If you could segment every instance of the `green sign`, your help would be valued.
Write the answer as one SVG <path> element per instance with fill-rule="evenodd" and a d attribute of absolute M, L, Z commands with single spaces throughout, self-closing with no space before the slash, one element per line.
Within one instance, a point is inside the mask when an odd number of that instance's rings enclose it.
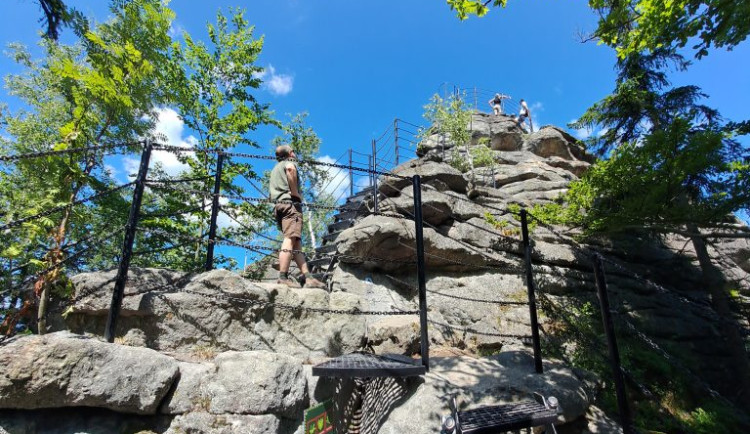
<path fill-rule="evenodd" d="M 307 410 L 304 419 L 305 434 L 319 434 L 334 433 L 333 425 L 331 421 L 332 417 L 333 407 L 331 401 L 327 400 Z"/>

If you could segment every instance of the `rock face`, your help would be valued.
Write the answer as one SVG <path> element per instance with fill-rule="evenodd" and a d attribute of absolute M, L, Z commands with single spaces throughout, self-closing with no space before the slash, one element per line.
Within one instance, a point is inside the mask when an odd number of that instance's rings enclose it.
<path fill-rule="evenodd" d="M 67 333 L 17 338 L 0 345 L 0 432 L 76 432 L 259 433 L 302 434 L 302 409 L 331 399 L 345 431 L 362 409 L 362 433 L 437 433 L 450 396 L 457 395 L 463 409 L 514 402 L 536 392 L 557 397 L 562 408 L 561 433 L 621 432 L 621 428 L 595 404 L 603 382 L 552 358 L 544 346 L 544 375 L 535 374 L 530 348 L 531 327 L 519 208 L 556 201 L 593 161 L 567 132 L 551 126 L 526 134 L 511 117 L 475 114 L 470 144 L 454 144 L 436 132 L 419 144 L 418 157 L 393 170 L 404 178 L 420 174 L 426 267 L 429 344 L 434 351 L 428 376 L 409 379 L 338 380 L 311 376 L 311 365 L 325 358 L 359 350 L 417 356 L 421 348 L 418 315 L 363 315 L 364 311 L 390 313 L 419 309 L 415 264 L 416 248 L 412 185 L 410 179 L 383 176 L 379 180 L 381 215 L 369 215 L 338 235 L 336 245 L 340 260 L 327 289 L 293 289 L 266 282 L 252 282 L 223 269 L 195 275 L 155 269 L 131 269 L 119 323 L 117 346 L 93 338 Z M 536 225 L 530 227 L 534 284 L 546 344 L 567 356 L 607 354 L 600 348 L 565 339 L 571 321 L 597 321 L 598 308 L 590 255 L 592 247 L 609 258 L 605 272 L 618 321 L 628 321 L 657 345 L 689 355 L 690 370 L 722 393 L 732 388 L 725 369 L 732 360 L 701 282 L 697 258 L 686 240 L 676 235 L 657 240 L 634 232 L 623 238 L 594 239 L 584 246 L 570 237 L 576 233 L 564 227 Z M 63 323 L 75 333 L 99 335 L 104 331 L 115 272 L 84 273 L 72 278 L 77 300 Z M 750 242 L 718 240 L 708 250 L 737 290 L 736 303 L 750 307 Z M 455 164 L 478 146 L 487 147 L 492 162 L 479 166 Z M 740 328 L 750 330 L 745 316 L 730 319 Z M 63 417 L 66 422 L 58 427 L 46 421 Z"/>
<path fill-rule="evenodd" d="M 81 337 L 65 332 L 46 335 L 18 338 L 0 348 L 0 366 L 4 366 L 0 374 L 0 408 L 27 409 L 70 407 L 99 407 L 135 414 L 154 414 L 179 373 L 174 359 L 144 348 L 133 348 L 107 344 L 93 339 Z"/>
<path fill-rule="evenodd" d="M 223 352 L 210 361 L 200 362 L 179 361 L 153 350 L 106 343 L 94 338 L 77 335 L 67 332 L 58 332 L 42 336 L 17 337 L 0 347 L 0 358 L 3 368 L 0 372 L 0 410 L 0 432 L 80 432 L 131 432 L 158 428 L 159 432 L 293 433 L 301 423 L 302 410 L 308 403 L 307 379 L 299 359 L 265 351 L 243 352 Z M 54 417 L 53 408 L 69 408 L 63 417 L 67 422 L 61 425 L 40 422 L 33 415 L 47 414 Z M 77 412 L 71 411 L 69 407 L 87 407 Z M 105 410 L 117 412 L 108 414 Z"/>
<path fill-rule="evenodd" d="M 461 411 L 481 406 L 507 404 L 531 399 L 533 393 L 539 393 L 546 397 L 553 396 L 565 405 L 561 407 L 560 422 L 575 420 L 584 415 L 592 399 L 592 391 L 586 389 L 585 383 L 578 379 L 572 370 L 556 364 L 548 364 L 543 375 L 534 374 L 532 355 L 524 351 L 509 351 L 496 356 L 479 360 L 466 357 L 439 357 L 432 360 L 430 371 L 406 402 L 392 410 L 390 417 L 383 424 L 379 432 L 385 434 L 407 433 L 424 434 L 437 432 L 442 416 L 451 414 L 446 402 L 455 396 Z"/>
<path fill-rule="evenodd" d="M 360 306 L 361 301 L 342 293 L 330 293 L 319 289 L 292 289 L 285 286 L 260 282 L 252 282 L 224 269 L 196 275 L 153 269 L 131 269 L 119 323 L 121 330 L 139 329 L 147 346 L 160 351 L 175 351 L 189 353 L 216 353 L 229 350 L 245 351 L 254 350 L 268 350 L 307 359 L 330 355 L 336 351 L 351 351 L 359 347 L 364 323 L 358 319 L 294 309 L 306 307 L 347 310 Z M 72 277 L 79 302 L 74 305 L 66 320 L 71 331 L 79 332 L 102 333 L 106 324 L 115 271 L 104 273 L 85 273 Z"/>

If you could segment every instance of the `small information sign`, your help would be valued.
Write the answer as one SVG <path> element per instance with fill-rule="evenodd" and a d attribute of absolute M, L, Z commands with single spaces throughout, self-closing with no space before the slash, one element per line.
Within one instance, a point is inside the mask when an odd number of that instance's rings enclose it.
<path fill-rule="evenodd" d="M 327 400 L 322 403 L 312 407 L 310 409 L 306 410 L 304 420 L 305 434 L 319 434 L 334 433 L 334 430 L 332 420 L 332 404 L 330 400 Z"/>

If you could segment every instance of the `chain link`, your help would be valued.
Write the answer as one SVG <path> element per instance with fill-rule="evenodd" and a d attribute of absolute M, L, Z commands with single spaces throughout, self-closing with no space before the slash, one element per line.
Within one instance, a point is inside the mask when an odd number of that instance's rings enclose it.
<path fill-rule="evenodd" d="M 152 149 L 176 153 L 185 153 L 222 154 L 231 157 L 235 157 L 275 161 L 277 158 L 273 156 L 234 152 L 229 152 L 218 150 L 209 150 L 192 147 L 182 147 L 170 145 L 155 145 Z M 403 176 L 381 171 L 340 164 L 330 163 L 314 160 L 306 160 L 288 159 L 285 161 L 295 162 L 304 165 L 315 165 L 342 169 L 346 169 L 371 174 L 408 180 L 412 180 L 412 177 Z"/>
<path fill-rule="evenodd" d="M 99 150 L 124 148 L 138 145 L 142 146 L 142 142 L 135 142 L 137 143 L 110 145 L 101 145 L 79 148 L 72 148 L 61 150 L 42 151 L 23 154 L 0 156 L 0 162 L 9 162 L 27 159 L 39 158 L 44 157 L 86 152 Z"/>
<path fill-rule="evenodd" d="M 32 216 L 24 217 L 8 223 L 0 227 L 0 232 L 20 225 L 26 222 L 49 216 L 53 214 L 73 207 L 108 195 L 122 190 L 135 184 L 135 182 L 131 182 L 111 189 L 106 190 L 81 199 L 76 200 L 68 204 L 52 208 Z"/>

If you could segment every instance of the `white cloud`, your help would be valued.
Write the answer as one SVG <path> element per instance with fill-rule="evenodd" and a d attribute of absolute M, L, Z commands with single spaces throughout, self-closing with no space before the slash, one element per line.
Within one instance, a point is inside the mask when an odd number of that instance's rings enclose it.
<path fill-rule="evenodd" d="M 184 123 L 180 118 L 177 112 L 170 108 L 164 107 L 156 110 L 156 122 L 154 133 L 157 137 L 161 137 L 157 141 L 161 144 L 179 147 L 188 147 L 195 146 L 198 141 L 193 135 L 183 137 Z M 172 177 L 188 169 L 188 165 L 180 162 L 177 154 L 167 151 L 157 150 L 152 152 L 150 163 L 150 168 L 158 164 Z M 127 157 L 123 159 L 124 170 L 126 174 L 133 174 L 137 173 L 139 165 L 139 160 L 131 157 Z M 188 156 L 193 157 L 195 153 L 184 153 Z"/>
<path fill-rule="evenodd" d="M 179 22 L 175 21 L 173 21 L 170 26 L 168 32 L 171 37 L 182 37 L 183 33 L 185 32 L 185 28 Z"/>
<path fill-rule="evenodd" d="M 293 89 L 294 76 L 287 74 L 276 73 L 276 70 L 273 65 L 269 64 L 262 73 L 256 74 L 257 77 L 264 81 L 264 87 L 269 90 L 272 94 L 284 96 L 290 93 Z"/>

